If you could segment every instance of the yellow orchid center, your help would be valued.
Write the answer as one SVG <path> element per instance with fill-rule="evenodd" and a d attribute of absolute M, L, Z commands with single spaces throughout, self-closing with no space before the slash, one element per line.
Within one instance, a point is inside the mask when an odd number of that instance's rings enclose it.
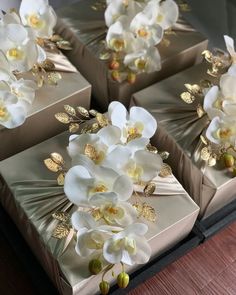
<path fill-rule="evenodd" d="M 104 244 L 103 240 L 102 240 L 101 236 L 95 234 L 94 236 L 87 239 L 86 244 L 87 248 L 92 249 L 93 249 L 97 250 L 102 248 Z"/>
<path fill-rule="evenodd" d="M 223 127 L 225 128 L 219 128 L 216 132 L 217 139 L 218 138 L 225 140 L 228 139 L 232 136 L 233 133 L 231 129 L 229 128 Z"/>
<path fill-rule="evenodd" d="M 45 21 L 40 18 L 36 13 L 32 13 L 34 14 L 30 14 L 27 18 L 27 22 L 29 26 L 35 29 L 40 29 L 44 27 L 45 23 Z"/>
<path fill-rule="evenodd" d="M 144 129 L 144 126 L 142 122 L 137 122 L 133 125 L 135 126 L 131 126 L 127 128 L 127 136 L 128 134 L 127 140 L 128 142 L 134 139 L 139 138 L 142 136 L 142 133 Z"/>
<path fill-rule="evenodd" d="M 137 251 L 136 242 L 134 239 L 126 237 L 125 240 L 125 248 L 129 254 L 136 254 Z"/>
<path fill-rule="evenodd" d="M 138 36 L 142 38 L 147 38 L 149 35 L 149 33 L 146 29 L 142 28 L 143 29 L 139 29 L 138 32 Z"/>
<path fill-rule="evenodd" d="M 100 193 L 107 192 L 108 190 L 107 186 L 103 183 L 98 183 L 98 184 L 94 186 L 91 190 L 91 193 Z"/>
<path fill-rule="evenodd" d="M 213 106 L 218 109 L 222 109 L 222 105 L 223 103 L 222 99 L 218 99 L 214 102 Z"/>
<path fill-rule="evenodd" d="M 124 247 L 124 248 L 128 253 L 133 255 L 136 254 L 137 250 L 136 241 L 134 239 L 127 237 L 125 237 L 125 238 L 114 241 L 111 247 L 111 250 L 117 251 L 118 250 Z"/>
<path fill-rule="evenodd" d="M 97 164 L 99 164 L 103 161 L 105 157 L 105 153 L 102 151 L 98 151 L 94 146 L 90 144 L 86 144 L 84 150 L 84 154 Z"/>
<path fill-rule="evenodd" d="M 134 164 L 129 165 L 127 169 L 127 175 L 131 178 L 136 182 L 140 182 L 139 181 L 143 173 L 143 168 L 140 166 L 136 165 L 136 163 L 132 163 Z"/>
<path fill-rule="evenodd" d="M 4 105 L 0 103 L 0 121 L 1 121 L 3 122 L 8 120 L 9 116 L 9 114 L 7 109 Z"/>
<path fill-rule="evenodd" d="M 106 206 L 102 209 L 103 215 L 103 216 L 108 223 L 114 223 L 112 222 L 116 219 L 120 219 L 123 218 L 124 214 L 125 214 L 124 210 L 120 207 L 112 206 Z"/>
<path fill-rule="evenodd" d="M 7 58 L 10 60 L 22 60 L 24 57 L 24 51 L 18 48 L 12 48 L 8 50 L 6 54 Z"/>
<path fill-rule="evenodd" d="M 147 65 L 147 61 L 144 59 L 139 58 L 134 61 L 136 62 L 134 62 L 137 69 L 142 71 L 145 70 L 145 69 Z"/>
<path fill-rule="evenodd" d="M 125 7 L 126 8 L 127 8 L 129 4 L 129 0 L 123 0 L 123 4 Z"/>
<path fill-rule="evenodd" d="M 157 19 L 157 23 L 161 23 L 163 21 L 164 17 L 162 14 L 158 14 Z"/>
<path fill-rule="evenodd" d="M 124 50 L 124 49 L 126 45 L 125 40 L 123 39 L 118 39 L 114 38 L 110 40 L 110 44 L 111 48 L 118 52 Z"/>

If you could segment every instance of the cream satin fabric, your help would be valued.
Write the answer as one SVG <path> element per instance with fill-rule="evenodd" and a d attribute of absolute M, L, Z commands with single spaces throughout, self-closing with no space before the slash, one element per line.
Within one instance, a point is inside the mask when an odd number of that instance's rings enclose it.
<path fill-rule="evenodd" d="M 76 208 L 68 201 L 63 192 L 63 188 L 58 186 L 55 180 L 56 176 L 55 174 L 47 170 L 43 163 L 43 159 L 47 158 L 49 153 L 56 151 L 62 154 L 69 168 L 70 161 L 66 151 L 69 134 L 65 132 L 45 142 L 12 157 L 0 163 L 0 168 L 1 202 L 21 231 L 23 235 L 63 295 L 68 293 L 63 288 L 71 288 L 75 294 L 94 294 L 102 276 L 90 276 L 87 268 L 88 260 L 79 258 L 75 252 L 75 240 L 72 239 L 65 251 L 65 246 L 67 246 L 67 240 L 58 240 L 52 237 L 52 233 L 57 223 L 52 217 L 52 213 L 59 211 L 68 212 L 70 215 Z M 147 222 L 149 229 L 147 236 L 153 251 L 152 257 L 154 257 L 174 244 L 187 235 L 191 229 L 198 215 L 199 208 L 191 199 L 173 175 L 166 178 L 157 177 L 155 181 L 157 189 L 154 196 L 147 198 L 141 197 L 141 201 L 147 202 L 154 207 L 157 213 L 157 222 Z M 174 233 L 169 235 L 165 232 L 173 229 Z M 126 269 L 133 272 L 133 267 Z M 136 197 L 133 197 L 132 201 L 136 202 Z M 110 276 L 108 280 L 114 280 Z M 119 265 L 117 271 L 121 270 Z"/>

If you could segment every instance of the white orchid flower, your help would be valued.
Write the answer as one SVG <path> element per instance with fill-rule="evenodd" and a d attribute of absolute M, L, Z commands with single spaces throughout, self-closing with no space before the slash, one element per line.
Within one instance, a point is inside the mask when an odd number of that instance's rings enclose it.
<path fill-rule="evenodd" d="M 4 81 L 9 82 L 7 81 L 12 81 L 16 80 L 16 78 L 12 73 L 10 69 L 10 64 L 7 58 L 3 52 L 3 51 L 0 50 L 0 81 Z"/>
<path fill-rule="evenodd" d="M 1 125 L 9 129 L 11 129 L 19 126 L 23 124 L 26 118 L 27 113 L 24 106 L 18 100 L 16 95 L 12 94 L 10 87 L 5 83 L 1 81 L 0 86 L 0 125 Z"/>
<path fill-rule="evenodd" d="M 221 117 L 216 117 L 212 120 L 207 129 L 206 133 L 206 137 L 212 142 L 216 144 L 224 144 L 228 143 L 233 145 L 234 146 L 235 146 L 236 140 L 236 121 L 235 116 L 232 117 L 228 116 L 225 116 Z"/>
<path fill-rule="evenodd" d="M 161 69 L 161 58 L 158 49 L 155 47 L 150 47 L 148 48 L 144 48 L 141 50 L 130 53 L 125 56 L 124 61 L 124 65 L 128 67 L 131 70 L 137 73 L 149 73 L 153 72 L 158 71 Z"/>
<path fill-rule="evenodd" d="M 151 248 L 144 236 L 148 229 L 147 225 L 140 223 L 134 223 L 126 228 L 122 231 L 114 235 L 105 241 L 103 249 L 103 255 L 106 260 L 110 263 L 114 264 L 122 262 L 128 265 L 140 264 L 144 264 L 150 259 L 151 253 Z"/>
<path fill-rule="evenodd" d="M 133 0 L 114 0 L 110 1 L 107 1 L 107 7 L 105 13 L 105 20 L 107 27 L 109 27 L 117 21 L 118 21 L 121 16 L 127 16 L 128 20 L 131 21 L 136 14 L 140 11 L 141 11 L 142 7 L 141 3 L 139 3 Z"/>
<path fill-rule="evenodd" d="M 9 24 L 21 24 L 21 20 L 17 13 L 13 12 L 8 12 L 5 14 L 4 14 L 0 12 L 0 26 L 3 26 Z"/>
<path fill-rule="evenodd" d="M 48 0 L 39 0 L 35 1 L 29 0 L 22 0 L 21 5 L 19 10 L 20 16 L 24 25 L 28 26 L 34 30 L 36 34 L 36 36 L 44 38 L 48 38 L 52 36 L 54 27 L 55 27 L 57 21 L 57 17 L 55 12 L 51 6 L 49 5 Z"/>
<path fill-rule="evenodd" d="M 26 80 L 22 78 L 21 79 L 9 82 L 9 84 L 11 88 L 11 92 L 17 96 L 18 100 L 22 102 L 22 104 L 25 104 L 26 108 L 29 108 L 32 104 L 35 98 L 35 92 L 37 88 L 37 86 L 35 82 L 31 80 Z"/>
<path fill-rule="evenodd" d="M 17 71 L 24 72 L 30 70 L 37 61 L 39 55 L 37 46 L 33 40 L 29 39 L 29 34 L 26 28 L 19 24 L 9 24 L 0 28 L 0 48 L 6 56 L 10 64 L 11 71 Z"/>
<path fill-rule="evenodd" d="M 179 12 L 178 5 L 172 0 L 167 0 L 163 1 L 157 0 L 152 0 L 147 4 L 146 11 L 152 11 L 152 18 L 151 20 L 159 25 L 165 30 L 171 28 L 177 21 L 179 16 Z"/>
<path fill-rule="evenodd" d="M 155 178 L 160 170 L 163 164 L 163 162 L 160 156 L 156 154 L 151 153 L 145 150 L 138 150 L 133 153 L 127 146 L 123 146 L 119 145 L 112 152 L 108 154 L 106 159 L 103 164 L 108 167 L 110 167 L 119 172 L 125 174 L 135 183 L 144 182 L 148 182 Z"/>
<path fill-rule="evenodd" d="M 101 164 L 105 158 L 108 151 L 112 146 L 117 144 L 120 142 L 121 132 L 119 128 L 115 126 L 108 126 L 101 129 L 95 134 L 91 134 L 71 135 L 69 145 L 67 149 L 69 154 L 72 159 L 77 156 L 81 154 L 85 155 L 95 162 L 95 164 Z"/>
<path fill-rule="evenodd" d="M 224 38 L 227 50 L 229 53 L 231 57 L 233 65 L 234 64 L 236 64 L 236 53 L 234 45 L 234 40 L 230 37 L 226 35 L 224 35 Z"/>
<path fill-rule="evenodd" d="M 113 126 L 119 127 L 122 133 L 121 141 L 127 142 L 127 139 L 133 139 L 141 137 L 148 138 L 152 137 L 156 131 L 157 127 L 157 123 L 154 117 L 147 111 L 143 108 L 139 107 L 131 107 L 129 115 L 123 104 L 116 101 L 110 103 L 108 110 L 108 115 L 111 122 Z"/>
<path fill-rule="evenodd" d="M 120 52 L 127 51 L 132 44 L 133 37 L 132 33 L 128 31 L 127 24 L 127 19 L 126 17 L 122 17 L 118 21 L 111 25 L 107 32 L 106 41 L 108 48 L 115 51 L 116 52 Z"/>
<path fill-rule="evenodd" d="M 77 254 L 82 257 L 87 257 L 91 255 L 96 251 L 102 252 L 103 247 L 105 241 L 113 235 L 113 231 L 120 231 L 121 228 L 110 226 L 98 225 L 88 212 L 77 211 L 72 214 L 71 222 L 73 226 L 77 231 L 77 242 L 75 248 Z"/>
<path fill-rule="evenodd" d="M 94 195 L 90 200 L 90 204 L 98 208 L 103 218 L 106 222 L 107 224 L 111 225 L 126 226 L 133 223 L 134 221 L 137 217 L 137 212 L 133 206 L 130 203 L 119 200 L 118 196 L 100 195 Z"/>
<path fill-rule="evenodd" d="M 91 198 L 96 195 L 106 195 L 111 198 L 117 196 L 119 200 L 124 201 L 128 200 L 131 196 L 133 192 L 133 185 L 131 181 L 128 177 L 124 175 L 120 175 L 112 169 L 95 165 L 93 161 L 86 157 L 79 157 L 79 165 L 74 166 L 68 171 L 65 177 L 65 182 L 64 189 L 65 193 L 70 201 L 75 204 L 79 206 L 88 206 Z"/>
<path fill-rule="evenodd" d="M 221 116 L 222 114 L 223 95 L 222 94 L 218 86 L 212 86 L 206 94 L 204 98 L 204 102 L 203 107 L 210 119 L 212 119 L 217 116 Z"/>

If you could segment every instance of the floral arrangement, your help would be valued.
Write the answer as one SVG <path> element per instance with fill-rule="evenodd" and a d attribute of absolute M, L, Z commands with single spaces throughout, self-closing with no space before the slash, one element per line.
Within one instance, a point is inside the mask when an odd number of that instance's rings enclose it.
<path fill-rule="evenodd" d="M 172 0 L 107 0 L 107 7 L 105 11 L 105 21 L 108 28 L 106 39 L 106 50 L 101 56 L 102 59 L 108 59 L 111 72 L 111 77 L 116 81 L 120 82 L 126 80 L 130 83 L 134 83 L 136 79 L 136 75 L 140 73 L 149 73 L 161 70 L 161 60 L 159 52 L 156 46 L 163 40 L 164 33 L 171 29 L 178 19 L 179 14 L 178 5 Z"/>
<path fill-rule="evenodd" d="M 223 160 L 224 166 L 226 167 L 236 175 L 236 164 L 235 160 L 236 152 L 236 120 L 235 116 L 236 112 L 236 53 L 234 47 L 234 40 L 228 36 L 224 36 L 228 53 L 223 52 L 218 50 L 215 55 L 209 51 L 204 51 L 203 54 L 205 58 L 211 65 L 211 69 L 208 70 L 208 74 L 214 77 L 215 81 L 202 81 L 201 85 L 194 84 L 196 85 L 185 84 L 188 91 L 181 94 L 181 98 L 188 103 L 192 103 L 196 100 L 203 100 L 203 105 L 199 104 L 198 103 L 197 112 L 200 119 L 203 115 L 207 115 L 209 120 L 205 131 L 201 136 L 201 140 L 204 145 L 201 151 L 201 158 L 208 163 L 209 166 L 214 166 L 217 162 L 217 160 Z"/>
<path fill-rule="evenodd" d="M 66 124 L 78 124 L 90 118 L 90 114 L 94 118 L 82 131 L 81 135 L 71 135 L 69 139 L 68 153 L 72 160 L 72 166 L 69 170 L 65 168 L 65 163 L 61 155 L 53 153 L 44 162 L 49 170 L 59 173 L 58 184 L 63 185 L 65 194 L 76 209 L 71 217 L 72 228 L 69 222 L 70 218 L 61 212 L 55 212 L 53 217 L 63 222 L 56 227 L 53 235 L 57 238 L 63 238 L 70 235 L 68 243 L 76 233 L 76 242 L 75 251 L 80 257 L 88 259 L 88 267 L 92 276 L 93 275 L 103 272 L 100 288 L 102 294 L 107 294 L 109 290 L 109 283 L 104 278 L 107 272 L 112 270 L 114 265 L 121 264 L 123 270 L 117 277 L 118 287 L 125 288 L 129 282 L 129 277 L 125 270 L 125 265 L 144 264 L 150 259 L 151 249 L 145 237 L 149 227 L 140 220 L 144 218 L 150 222 L 156 221 L 156 210 L 146 202 L 140 201 L 140 194 L 149 197 L 159 191 L 155 184 L 156 176 L 166 177 L 171 174 L 171 168 L 162 161 L 168 157 L 168 152 L 158 153 L 157 149 L 150 144 L 150 139 L 155 133 L 157 126 L 156 120 L 144 109 L 140 107 L 131 107 L 129 114 L 121 103 L 115 101 L 110 104 L 106 115 L 79 107 L 77 112 L 86 119 L 79 119 L 76 110 L 70 106 L 65 106 L 66 113 L 55 114 L 57 119 Z M 77 116 L 77 123 L 69 123 L 68 121 L 74 121 Z"/>
<path fill-rule="evenodd" d="M 22 0 L 18 14 L 15 10 L 5 13 L 1 12 L 0 19 L 0 124 L 7 128 L 14 128 L 21 125 L 25 120 L 29 109 L 35 97 L 35 91 L 37 86 L 41 86 L 46 82 L 50 84 L 56 85 L 61 76 L 58 73 L 52 72 L 47 73 L 48 70 L 54 70 L 54 63 L 47 58 L 45 50 L 55 50 L 56 48 L 65 49 L 70 49 L 69 44 L 58 36 L 53 34 L 53 29 L 56 24 L 57 18 L 53 8 L 48 4 L 48 0 L 33 1 L 27 0 Z M 21 78 L 21 73 L 31 71 L 36 80 L 37 84 L 34 81 Z"/>

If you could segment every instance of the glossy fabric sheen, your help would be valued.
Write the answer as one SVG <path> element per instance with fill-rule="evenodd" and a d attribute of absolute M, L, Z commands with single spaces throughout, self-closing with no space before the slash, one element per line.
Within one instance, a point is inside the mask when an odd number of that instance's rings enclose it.
<path fill-rule="evenodd" d="M 197 84 L 202 80 L 211 78 L 206 74 L 207 66 L 203 63 L 173 76 L 163 81 L 134 94 L 132 103 L 138 106 L 142 106 L 152 113 L 157 120 L 160 126 L 152 142 L 161 146 L 161 148 L 170 152 L 170 156 L 168 160 L 177 178 L 200 207 L 201 217 L 206 217 L 212 214 L 225 205 L 231 202 L 236 196 L 235 190 L 236 180 L 226 170 L 218 166 L 210 167 L 205 164 L 200 157 L 200 152 L 203 146 L 199 136 L 206 130 L 208 119 L 206 115 L 199 119 L 196 112 L 197 102 L 192 104 L 187 104 L 181 100 L 180 95 L 185 90 L 184 83 Z"/>
<path fill-rule="evenodd" d="M 43 141 L 67 129 L 68 126 L 57 121 L 54 116 L 56 112 L 62 112 L 65 104 L 76 106 L 80 105 L 86 108 L 90 107 L 91 86 L 61 52 L 58 54 L 47 52 L 47 57 L 54 62 L 56 70 L 60 73 L 62 77 L 57 86 L 48 85 L 44 85 L 36 91 L 36 96 L 26 120 L 24 124 L 14 129 L 7 129 L 0 125 L 0 161 L 33 145 Z M 32 75 L 29 73 L 25 73 L 20 76 L 26 79 L 32 79 Z"/>
<path fill-rule="evenodd" d="M 70 243 L 67 249 L 63 252 L 65 246 L 66 240 L 58 240 L 51 237 L 53 230 L 58 222 L 52 219 L 52 213 L 56 211 L 72 212 L 76 209 L 66 198 L 63 193 L 63 188 L 58 186 L 55 181 L 56 175 L 45 168 L 43 161 L 52 152 L 59 152 L 64 158 L 69 169 L 70 165 L 70 160 L 66 152 L 66 147 L 68 144 L 69 133 L 65 132 L 57 136 L 8 159 L 1 162 L 0 166 L 1 180 L 0 178 L 1 198 L 1 202 L 19 228 L 22 234 L 41 263 L 59 290 L 61 294 L 77 294 L 81 295 L 85 294 L 89 295 L 98 292 L 98 285 L 102 276 L 93 276 L 89 277 L 87 266 L 89 260 L 79 258 L 74 250 L 75 244 L 74 240 Z M 166 178 L 156 178 L 157 194 L 147 199 L 141 198 L 154 207 L 158 215 L 157 221 L 154 223 L 148 222 L 149 230 L 147 237 L 152 248 L 152 257 L 159 255 L 185 237 L 191 230 L 197 217 L 199 209 L 175 178 L 174 175 Z M 132 272 L 135 267 L 127 267 L 127 271 Z M 120 270 L 120 266 L 114 269 L 117 274 Z M 113 281 L 112 277 L 108 275 L 107 280 Z"/>
<path fill-rule="evenodd" d="M 198 62 L 201 58 L 201 53 L 207 46 L 207 39 L 195 30 L 181 18 L 175 28 L 175 34 L 166 36 L 170 41 L 170 46 L 158 46 L 162 60 L 162 70 L 154 73 L 138 75 L 136 83 L 130 85 L 128 82 L 118 83 L 110 79 L 106 62 L 100 61 L 99 56 L 103 49 L 103 45 L 102 41 L 105 40 L 107 30 L 104 19 L 104 11 L 100 10 L 94 10 L 90 7 L 99 2 L 96 0 L 82 0 L 77 3 L 61 8 L 56 11 L 59 18 L 56 30 L 58 34 L 62 35 L 64 39 L 69 40 L 72 44 L 73 50 L 66 53 L 71 62 L 78 68 L 83 75 L 93 86 L 93 94 L 97 105 L 105 111 L 110 101 L 115 100 L 119 100 L 128 107 L 132 94 L 164 78 L 182 70 Z"/>

